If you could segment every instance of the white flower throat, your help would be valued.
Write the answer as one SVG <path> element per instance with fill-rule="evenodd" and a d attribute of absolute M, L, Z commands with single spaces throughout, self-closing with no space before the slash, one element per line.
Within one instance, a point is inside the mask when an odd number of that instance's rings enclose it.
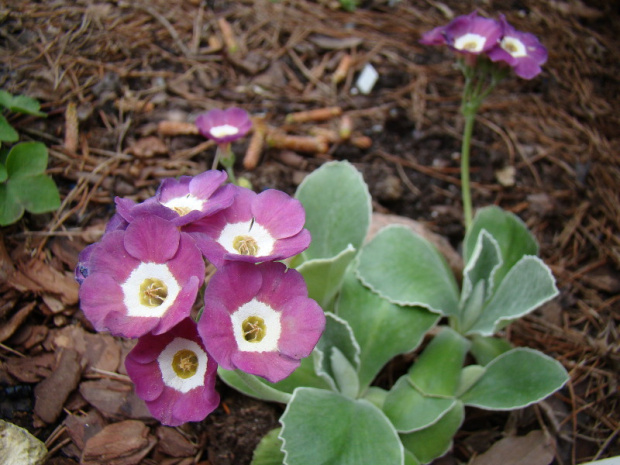
<path fill-rule="evenodd" d="M 223 228 L 217 241 L 229 253 L 244 255 L 261 256 L 267 256 L 273 253 L 275 241 L 267 229 L 257 223 L 252 219 L 250 221 L 228 224 Z"/>

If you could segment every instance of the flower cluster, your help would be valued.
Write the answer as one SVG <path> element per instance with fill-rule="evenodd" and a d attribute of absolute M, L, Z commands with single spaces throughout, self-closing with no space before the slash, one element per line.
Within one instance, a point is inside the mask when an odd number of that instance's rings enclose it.
<path fill-rule="evenodd" d="M 487 57 L 493 62 L 502 62 L 513 68 L 516 74 L 525 79 L 531 79 L 541 73 L 541 65 L 547 61 L 547 50 L 533 34 L 519 31 L 509 24 L 502 14 L 498 21 L 477 16 L 477 11 L 470 14 L 457 17 L 447 25 L 438 27 L 424 34 L 420 42 L 427 45 L 446 45 L 453 50 L 470 58 L 482 55 Z"/>
<path fill-rule="evenodd" d="M 310 245 L 310 233 L 304 228 L 305 214 L 302 204 L 281 191 L 269 190 L 258 193 L 226 182 L 226 172 L 211 170 L 198 175 L 164 180 L 153 197 L 139 204 L 128 199 L 116 198 L 116 211 L 100 241 L 85 248 L 80 255 L 75 277 L 80 284 L 81 309 L 96 330 L 139 340 L 126 359 L 126 370 L 153 416 L 166 425 L 176 425 L 205 418 L 220 402 L 214 387 L 217 366 L 232 370 L 237 369 L 276 382 L 290 375 L 312 351 L 324 329 L 325 316 L 319 305 L 308 297 L 307 287 L 301 274 L 279 262 L 302 252 Z M 204 308 L 198 322 L 194 322 L 192 310 L 201 287 L 205 282 L 205 258 L 217 268 L 204 293 Z"/>

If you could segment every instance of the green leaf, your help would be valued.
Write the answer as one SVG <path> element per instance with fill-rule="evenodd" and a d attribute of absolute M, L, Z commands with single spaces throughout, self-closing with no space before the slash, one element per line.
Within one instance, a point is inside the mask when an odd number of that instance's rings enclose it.
<path fill-rule="evenodd" d="M 451 328 L 444 327 L 431 341 L 411 368 L 408 374 L 409 381 L 426 395 L 447 396 L 454 396 L 458 386 L 465 357 L 470 346 L 470 342 Z"/>
<path fill-rule="evenodd" d="M 360 252 L 357 274 L 362 283 L 385 298 L 396 304 L 414 306 L 422 306 L 433 312 L 445 315 L 456 315 L 458 311 L 458 289 L 454 276 L 444 258 L 429 241 L 413 233 L 409 228 L 399 225 L 391 225 L 382 229 Z"/>
<path fill-rule="evenodd" d="M 462 403 L 457 402 L 438 422 L 425 429 L 411 433 L 399 435 L 406 450 L 410 452 L 421 464 L 426 464 L 443 455 L 451 449 L 453 438 L 463 422 L 465 413 Z"/>
<path fill-rule="evenodd" d="M 303 276 L 308 287 L 309 297 L 317 301 L 324 310 L 329 310 L 333 299 L 339 290 L 345 273 L 348 266 L 356 255 L 355 249 L 350 245 L 339 254 L 332 258 L 326 259 L 313 259 L 303 262 L 297 269 Z"/>
<path fill-rule="evenodd" d="M 9 109 L 12 103 L 13 95 L 8 92 L 4 90 L 0 90 L 0 107 L 4 108 Z"/>
<path fill-rule="evenodd" d="M 275 428 L 265 435 L 254 450 L 251 465 L 283 465 L 285 456 L 281 449 L 283 443 L 279 436 L 282 428 Z"/>
<path fill-rule="evenodd" d="M 361 283 L 354 275 L 352 270 L 346 275 L 336 307 L 337 314 L 348 322 L 352 329 L 361 349 L 360 358 L 359 380 L 362 388 L 369 385 L 385 364 L 397 355 L 415 350 L 421 342 L 424 336 L 438 321 L 439 316 L 419 307 L 406 307 L 391 303 L 365 287 Z"/>
<path fill-rule="evenodd" d="M 10 178 L 6 184 L 13 197 L 30 213 L 37 214 L 54 211 L 60 207 L 60 198 L 57 187 L 51 177 L 43 174 L 39 175 L 14 179 Z"/>
<path fill-rule="evenodd" d="M 17 132 L 10 124 L 3 115 L 0 115 L 0 141 L 7 142 L 15 142 L 19 139 L 19 135 Z"/>
<path fill-rule="evenodd" d="M 27 96 L 23 95 L 16 95 L 18 96 L 13 96 L 12 101 L 10 104 L 9 109 L 14 112 L 32 115 L 45 117 L 47 115 L 45 113 L 40 111 L 40 105 L 37 100 Z"/>
<path fill-rule="evenodd" d="M 5 164 L 0 163 L 0 183 L 3 183 L 8 178 L 8 174 L 4 165 Z"/>
<path fill-rule="evenodd" d="M 335 373 L 335 368 L 332 364 L 332 354 L 336 348 L 349 362 L 353 368 L 357 371 L 359 367 L 360 359 L 360 347 L 355 338 L 353 331 L 347 321 L 327 311 L 326 316 L 326 327 L 315 348 L 315 369 L 316 373 L 328 382 L 334 391 L 339 389 L 336 383 L 337 377 Z"/>
<path fill-rule="evenodd" d="M 407 376 L 402 376 L 389 391 L 383 405 L 383 410 L 398 432 L 410 432 L 423 429 L 437 422 L 452 408 L 456 401 L 453 397 L 445 397 L 429 396 L 422 393 L 417 388 L 413 386 Z"/>
<path fill-rule="evenodd" d="M 24 142 L 16 145 L 11 149 L 7 157 L 6 163 L 6 167 L 9 178 L 14 179 L 28 177 L 44 173 L 47 167 L 48 159 L 48 154 L 46 146 L 39 142 Z"/>
<path fill-rule="evenodd" d="M 382 412 L 371 403 L 363 399 L 352 399 L 338 393 L 310 388 L 299 388 L 294 393 L 292 398 L 280 420 L 283 426 L 280 435 L 284 442 L 285 463 L 289 465 L 403 465 L 404 461 L 402 445 L 394 428 Z"/>
<path fill-rule="evenodd" d="M 24 212 L 24 208 L 16 197 L 8 188 L 7 183 L 0 183 L 0 226 L 6 226 L 15 222 L 21 218 Z"/>
<path fill-rule="evenodd" d="M 568 379 L 567 372 L 560 363 L 540 352 L 527 348 L 517 348 L 500 355 L 488 364 L 484 373 L 473 386 L 459 398 L 467 405 L 489 410 L 510 410 L 522 408 L 540 401 L 559 389 L 565 384 Z"/>
<path fill-rule="evenodd" d="M 478 365 L 468 365 L 462 370 L 458 388 L 455 394 L 457 398 L 459 397 L 473 386 L 480 378 L 486 370 L 484 366 Z"/>
<path fill-rule="evenodd" d="M 307 176 L 297 189 L 296 196 L 302 203 L 306 212 L 306 227 L 312 235 L 312 241 L 309 247 L 302 255 L 305 260 L 323 258 L 331 258 L 337 256 L 351 245 L 358 251 L 361 247 L 369 229 L 371 214 L 371 199 L 367 186 L 358 170 L 347 162 L 329 162 Z"/>
<path fill-rule="evenodd" d="M 479 234 L 484 229 L 496 240 L 501 250 L 502 264 L 494 275 L 495 286 L 500 283 L 511 268 L 525 255 L 538 255 L 538 245 L 535 239 L 525 224 L 519 217 L 496 206 L 490 206 L 478 210 L 470 229 L 467 231 L 464 242 L 464 254 L 465 262 L 468 263 L 472 257 Z"/>
<path fill-rule="evenodd" d="M 356 398 L 359 392 L 360 385 L 357 373 L 357 371 L 344 355 L 334 346 L 331 353 L 331 364 L 333 371 L 334 379 L 340 393 L 352 398 Z"/>
<path fill-rule="evenodd" d="M 308 357 L 302 359 L 299 367 L 290 375 L 277 383 L 272 383 L 260 377 L 254 377 L 256 381 L 261 383 L 268 387 L 267 392 L 270 388 L 283 393 L 291 394 L 295 388 L 303 386 L 324 389 L 330 389 L 332 386 L 321 377 L 317 375 L 314 369 L 316 352 L 314 352 Z M 260 393 L 247 384 L 239 375 L 236 371 L 226 370 L 220 367 L 218 370 L 218 374 L 223 381 L 228 385 L 248 396 L 264 400 L 279 402 L 281 397 L 277 392 L 270 396 L 266 396 L 262 389 Z"/>
<path fill-rule="evenodd" d="M 469 328 L 464 328 L 468 334 L 479 334 L 485 336 L 490 336 L 510 322 L 531 312 L 541 305 L 555 297 L 559 292 L 555 284 L 555 280 L 550 270 L 540 258 L 533 256 L 525 256 L 511 269 L 483 310 L 477 321 Z"/>
<path fill-rule="evenodd" d="M 472 345 L 470 351 L 480 365 L 486 365 L 491 362 L 495 358 L 513 348 L 507 340 L 501 338 L 480 336 L 477 335 L 472 338 Z"/>
<path fill-rule="evenodd" d="M 468 299 L 471 292 L 479 282 L 485 282 L 485 286 L 484 300 L 488 299 L 492 294 L 494 286 L 493 276 L 502 263 L 501 251 L 497 242 L 486 230 L 482 230 L 479 235 L 473 252 L 463 271 L 463 288 L 461 294 L 461 302 L 465 302 Z"/>
<path fill-rule="evenodd" d="M 222 381 L 231 387 L 248 396 L 258 399 L 266 401 L 286 403 L 285 398 L 291 394 L 276 388 L 273 384 L 268 382 L 257 376 L 247 374 L 242 378 L 238 372 L 228 370 L 218 367 L 218 375 Z M 248 383 L 248 377 L 252 377 L 252 383 Z"/>

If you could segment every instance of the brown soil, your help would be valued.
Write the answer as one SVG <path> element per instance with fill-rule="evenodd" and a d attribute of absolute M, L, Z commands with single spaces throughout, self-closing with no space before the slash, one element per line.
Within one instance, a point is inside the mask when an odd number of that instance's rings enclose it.
<path fill-rule="evenodd" d="M 522 216 L 541 243 L 541 254 L 556 275 L 561 294 L 552 304 L 511 326 L 506 334 L 515 345 L 533 347 L 561 360 L 572 378 L 563 390 L 537 406 L 509 414 L 470 410 L 451 454 L 436 463 L 466 462 L 505 436 L 542 429 L 555 441 L 554 464 L 576 464 L 620 454 L 618 392 L 620 353 L 618 338 L 620 275 L 620 116 L 620 57 L 617 36 L 620 14 L 611 1 L 496 1 L 366 1 L 354 12 L 341 11 L 330 1 L 126 1 L 8 0 L 0 4 L 0 88 L 40 99 L 48 118 L 11 117 L 23 139 L 46 142 L 50 151 L 49 171 L 60 188 L 63 205 L 54 215 L 26 216 L 16 224 L 2 229 L 0 239 L 0 417 L 25 427 L 48 445 L 52 464 L 102 461 L 96 443 L 87 441 L 107 425 L 116 425 L 107 437 L 117 439 L 141 426 L 145 438 L 118 464 L 248 464 L 256 442 L 277 423 L 282 408 L 244 397 L 221 385 L 222 405 L 202 423 L 174 430 L 156 425 L 131 393 L 121 362 L 127 343 L 92 333 L 79 308 L 71 274 L 79 249 L 98 238 L 113 210 L 114 196 L 147 199 L 164 177 L 199 173 L 212 165 L 215 147 L 183 126 L 167 134 L 160 122 L 191 122 L 198 113 L 214 107 L 241 106 L 263 122 L 267 130 L 306 136 L 321 130 L 337 128 L 341 115 L 322 122 L 292 124 L 284 120 L 288 113 L 337 106 L 354 124 L 353 138 L 328 143 L 328 151 L 264 147 L 257 167 L 247 170 L 240 155 L 238 171 L 258 189 L 273 187 L 292 193 L 303 176 L 329 159 L 349 160 L 362 171 L 373 195 L 375 210 L 403 215 L 420 221 L 458 246 L 462 236 L 458 151 L 463 122 L 458 110 L 462 80 L 449 51 L 418 45 L 420 34 L 474 8 L 491 17 L 503 12 L 517 28 L 537 34 L 550 51 L 544 73 L 531 81 L 507 78 L 483 105 L 475 130 L 472 159 L 475 206 L 497 204 Z M 352 94 L 357 75 L 370 62 L 381 75 L 370 95 Z M 402 356 L 384 371 L 379 382 L 389 382 L 412 358 Z M 331 80 L 346 54 L 353 60 L 340 83 Z M 498 171 L 515 168 L 514 182 L 499 182 Z M 235 53 L 227 51 L 226 25 L 239 46 Z M 233 147 L 238 154 L 246 153 L 248 140 Z"/>

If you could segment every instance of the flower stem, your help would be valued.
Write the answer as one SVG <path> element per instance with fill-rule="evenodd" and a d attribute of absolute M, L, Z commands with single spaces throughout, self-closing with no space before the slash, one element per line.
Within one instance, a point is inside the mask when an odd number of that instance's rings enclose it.
<path fill-rule="evenodd" d="M 288 404 L 292 396 L 291 394 L 275 389 L 267 385 L 254 376 L 240 370 L 236 370 L 237 374 L 246 385 L 249 388 L 255 393 L 255 396 L 263 400 L 278 402 Z"/>
<path fill-rule="evenodd" d="M 476 108 L 471 108 L 472 104 L 466 104 L 463 109 L 463 113 L 465 117 L 465 125 L 461 150 L 461 186 L 465 226 L 467 231 L 470 227 L 473 219 L 471 193 L 470 178 L 470 155 L 471 141 L 476 113 Z"/>
<path fill-rule="evenodd" d="M 235 176 L 234 171 L 235 156 L 230 146 L 230 142 L 225 144 L 218 145 L 214 162 L 214 169 L 217 168 L 218 163 L 222 165 L 226 169 L 229 179 L 232 184 L 238 184 Z"/>

